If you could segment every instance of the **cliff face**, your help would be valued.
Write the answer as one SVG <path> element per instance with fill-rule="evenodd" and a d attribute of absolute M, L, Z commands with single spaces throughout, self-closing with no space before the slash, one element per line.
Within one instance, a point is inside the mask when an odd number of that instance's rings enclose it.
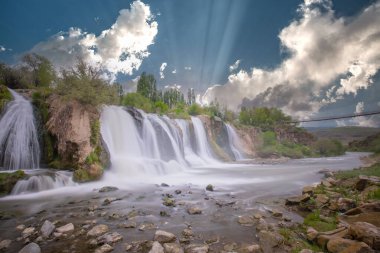
<path fill-rule="evenodd" d="M 299 144 L 306 145 L 306 146 L 311 145 L 315 140 L 316 142 L 316 137 L 312 134 L 303 129 L 297 128 L 290 126 L 284 126 L 280 128 L 276 128 L 275 131 L 277 138 L 278 141 L 282 142 L 286 141 Z"/>
<path fill-rule="evenodd" d="M 239 136 L 243 150 L 249 158 L 253 158 L 257 156 L 257 150 L 262 144 L 262 139 L 260 138 L 261 132 L 259 129 L 253 127 L 249 127 L 246 126 L 242 127 L 236 128 L 236 131 Z"/>
<path fill-rule="evenodd" d="M 46 124 L 46 127 L 51 136 L 56 140 L 54 146 L 58 154 L 61 166 L 75 168 L 74 178 L 78 181 L 88 181 L 94 179 L 98 179 L 103 173 L 102 165 L 106 163 L 108 158 L 104 151 L 99 132 L 99 113 L 97 109 L 93 107 L 84 106 L 76 101 L 64 101 L 54 94 L 48 98 L 49 110 L 49 119 Z"/>

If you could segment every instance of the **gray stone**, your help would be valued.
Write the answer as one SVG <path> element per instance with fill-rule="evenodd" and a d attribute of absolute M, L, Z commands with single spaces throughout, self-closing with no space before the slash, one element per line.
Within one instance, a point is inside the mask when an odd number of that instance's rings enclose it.
<path fill-rule="evenodd" d="M 251 216 L 245 215 L 238 217 L 238 222 L 240 225 L 247 226 L 253 226 L 254 222 L 254 220 Z"/>
<path fill-rule="evenodd" d="M 339 238 L 332 238 L 327 244 L 327 248 L 329 252 L 334 253 L 339 253 L 343 252 L 352 253 L 373 253 L 374 251 L 365 243 L 347 239 Z"/>
<path fill-rule="evenodd" d="M 206 186 L 206 190 L 209 191 L 214 191 L 214 189 L 213 185 L 210 184 Z"/>
<path fill-rule="evenodd" d="M 198 207 L 191 207 L 189 208 L 188 208 L 187 212 L 191 215 L 202 214 L 202 210 Z"/>
<path fill-rule="evenodd" d="M 109 192 L 118 190 L 118 188 L 117 187 L 109 186 L 104 186 L 106 187 L 102 187 L 99 191 L 100 192 Z"/>
<path fill-rule="evenodd" d="M 42 226 L 40 230 L 41 233 L 43 237 L 47 238 L 53 233 L 55 229 L 55 225 L 48 220 L 45 220 L 45 221 Z"/>
<path fill-rule="evenodd" d="M 185 249 L 185 253 L 205 253 L 209 252 L 209 246 L 206 244 L 192 244 L 188 245 Z"/>
<path fill-rule="evenodd" d="M 30 243 L 23 247 L 19 252 L 20 253 L 41 253 L 41 250 L 38 244 L 31 242 L 33 243 Z"/>
<path fill-rule="evenodd" d="M 117 242 L 123 240 L 123 238 L 119 233 L 115 232 L 109 232 L 105 234 L 100 236 L 97 238 L 98 244 L 112 244 Z"/>
<path fill-rule="evenodd" d="M 89 231 L 88 230 L 87 236 L 99 236 L 109 231 L 109 227 L 108 226 L 103 224 L 99 224 L 94 227 Z"/>
<path fill-rule="evenodd" d="M 174 242 L 176 240 L 176 236 L 173 234 L 165 231 L 159 230 L 155 231 L 154 240 L 159 242 L 162 243 L 167 243 Z"/>
<path fill-rule="evenodd" d="M 3 239 L 0 243 L 0 251 L 3 250 L 4 250 L 8 249 L 12 241 L 8 239 L 4 240 Z"/>
<path fill-rule="evenodd" d="M 284 239 L 280 234 L 274 232 L 266 231 L 260 231 L 259 235 L 259 239 L 260 245 L 262 249 L 263 253 L 271 253 L 275 250 L 273 249 L 283 243 Z"/>
<path fill-rule="evenodd" d="M 95 250 L 95 253 L 105 253 L 113 251 L 113 247 L 107 244 L 105 244 Z"/>
<path fill-rule="evenodd" d="M 180 245 L 181 244 L 175 243 L 165 243 L 164 246 L 165 253 L 184 253 L 184 251 Z"/>
<path fill-rule="evenodd" d="M 150 249 L 149 253 L 164 253 L 164 249 L 160 243 L 156 241 L 154 242 L 153 243 L 151 250 Z"/>
<path fill-rule="evenodd" d="M 74 225 L 71 223 L 69 223 L 56 229 L 57 232 L 60 233 L 65 233 L 72 232 L 74 229 Z"/>

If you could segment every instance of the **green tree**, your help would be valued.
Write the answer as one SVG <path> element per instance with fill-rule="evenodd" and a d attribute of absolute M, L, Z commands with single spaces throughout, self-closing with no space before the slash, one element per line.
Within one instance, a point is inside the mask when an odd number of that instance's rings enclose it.
<path fill-rule="evenodd" d="M 55 74 L 54 68 L 50 61 L 46 58 L 37 54 L 33 53 L 28 53 L 22 57 L 22 61 L 23 65 L 22 68 L 28 71 L 22 73 L 29 73 L 29 79 L 30 84 L 36 87 L 47 87 L 51 85 L 54 81 L 56 77 L 56 72 Z"/>
<path fill-rule="evenodd" d="M 146 112 L 152 112 L 153 110 L 152 102 L 150 100 L 139 93 L 127 93 L 127 94 L 123 96 L 122 105 L 126 106 L 130 106 L 144 110 Z"/>
<path fill-rule="evenodd" d="M 188 114 L 192 115 L 193 116 L 199 115 L 203 113 L 202 107 L 199 105 L 195 103 L 193 104 L 190 106 L 189 106 L 188 110 Z"/>
<path fill-rule="evenodd" d="M 137 93 L 138 93 L 154 102 L 157 101 L 157 94 L 156 81 L 153 75 L 151 74 L 147 74 L 144 72 L 143 72 L 140 77 L 137 84 Z"/>
<path fill-rule="evenodd" d="M 269 108 L 263 107 L 261 108 L 242 108 L 242 109 L 239 115 L 239 119 L 240 123 L 260 128 L 264 131 L 274 131 L 274 129 L 277 125 L 281 125 L 287 124 L 291 121 L 291 117 L 287 116 L 280 110 L 276 108 Z"/>

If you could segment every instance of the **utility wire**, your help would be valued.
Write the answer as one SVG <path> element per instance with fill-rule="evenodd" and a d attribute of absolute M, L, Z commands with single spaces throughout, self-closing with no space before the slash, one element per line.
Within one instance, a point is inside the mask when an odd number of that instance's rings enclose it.
<path fill-rule="evenodd" d="M 357 117 L 366 116 L 376 115 L 380 114 L 380 111 L 375 111 L 377 112 L 360 113 L 351 115 L 341 116 L 328 117 L 313 119 L 304 120 L 292 121 L 288 123 L 298 123 L 315 122 L 322 121 L 335 120 L 340 119 L 353 118 Z"/>

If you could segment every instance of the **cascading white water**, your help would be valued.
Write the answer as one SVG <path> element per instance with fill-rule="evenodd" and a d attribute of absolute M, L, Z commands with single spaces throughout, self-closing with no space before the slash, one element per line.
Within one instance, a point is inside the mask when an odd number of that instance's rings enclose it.
<path fill-rule="evenodd" d="M 45 174 L 32 175 L 27 179 L 23 180 L 19 180 L 13 188 L 11 194 L 12 195 L 16 195 L 28 193 L 38 192 L 48 190 L 55 189 L 67 186 L 73 186 L 77 184 L 72 180 L 72 172 L 64 171 L 57 171 L 53 173 L 49 172 Z"/>
<path fill-rule="evenodd" d="M 193 124 L 195 137 L 197 146 L 197 153 L 201 158 L 209 163 L 217 163 L 217 161 L 213 156 L 209 142 L 207 138 L 206 132 L 202 122 L 199 118 L 195 117 L 191 117 L 191 120 Z"/>
<path fill-rule="evenodd" d="M 13 90 L 9 90 L 14 98 L 14 100 L 9 103 L 3 115 L 0 120 L 0 167 L 4 170 L 31 169 L 39 167 L 40 153 L 40 147 L 39 147 L 37 131 L 31 103 Z"/>
<path fill-rule="evenodd" d="M 226 123 L 225 125 L 227 130 L 228 138 L 230 146 L 230 148 L 235 158 L 235 160 L 240 160 L 245 159 L 244 155 L 243 154 L 240 150 L 241 146 L 240 140 L 235 130 L 230 124 Z"/>

